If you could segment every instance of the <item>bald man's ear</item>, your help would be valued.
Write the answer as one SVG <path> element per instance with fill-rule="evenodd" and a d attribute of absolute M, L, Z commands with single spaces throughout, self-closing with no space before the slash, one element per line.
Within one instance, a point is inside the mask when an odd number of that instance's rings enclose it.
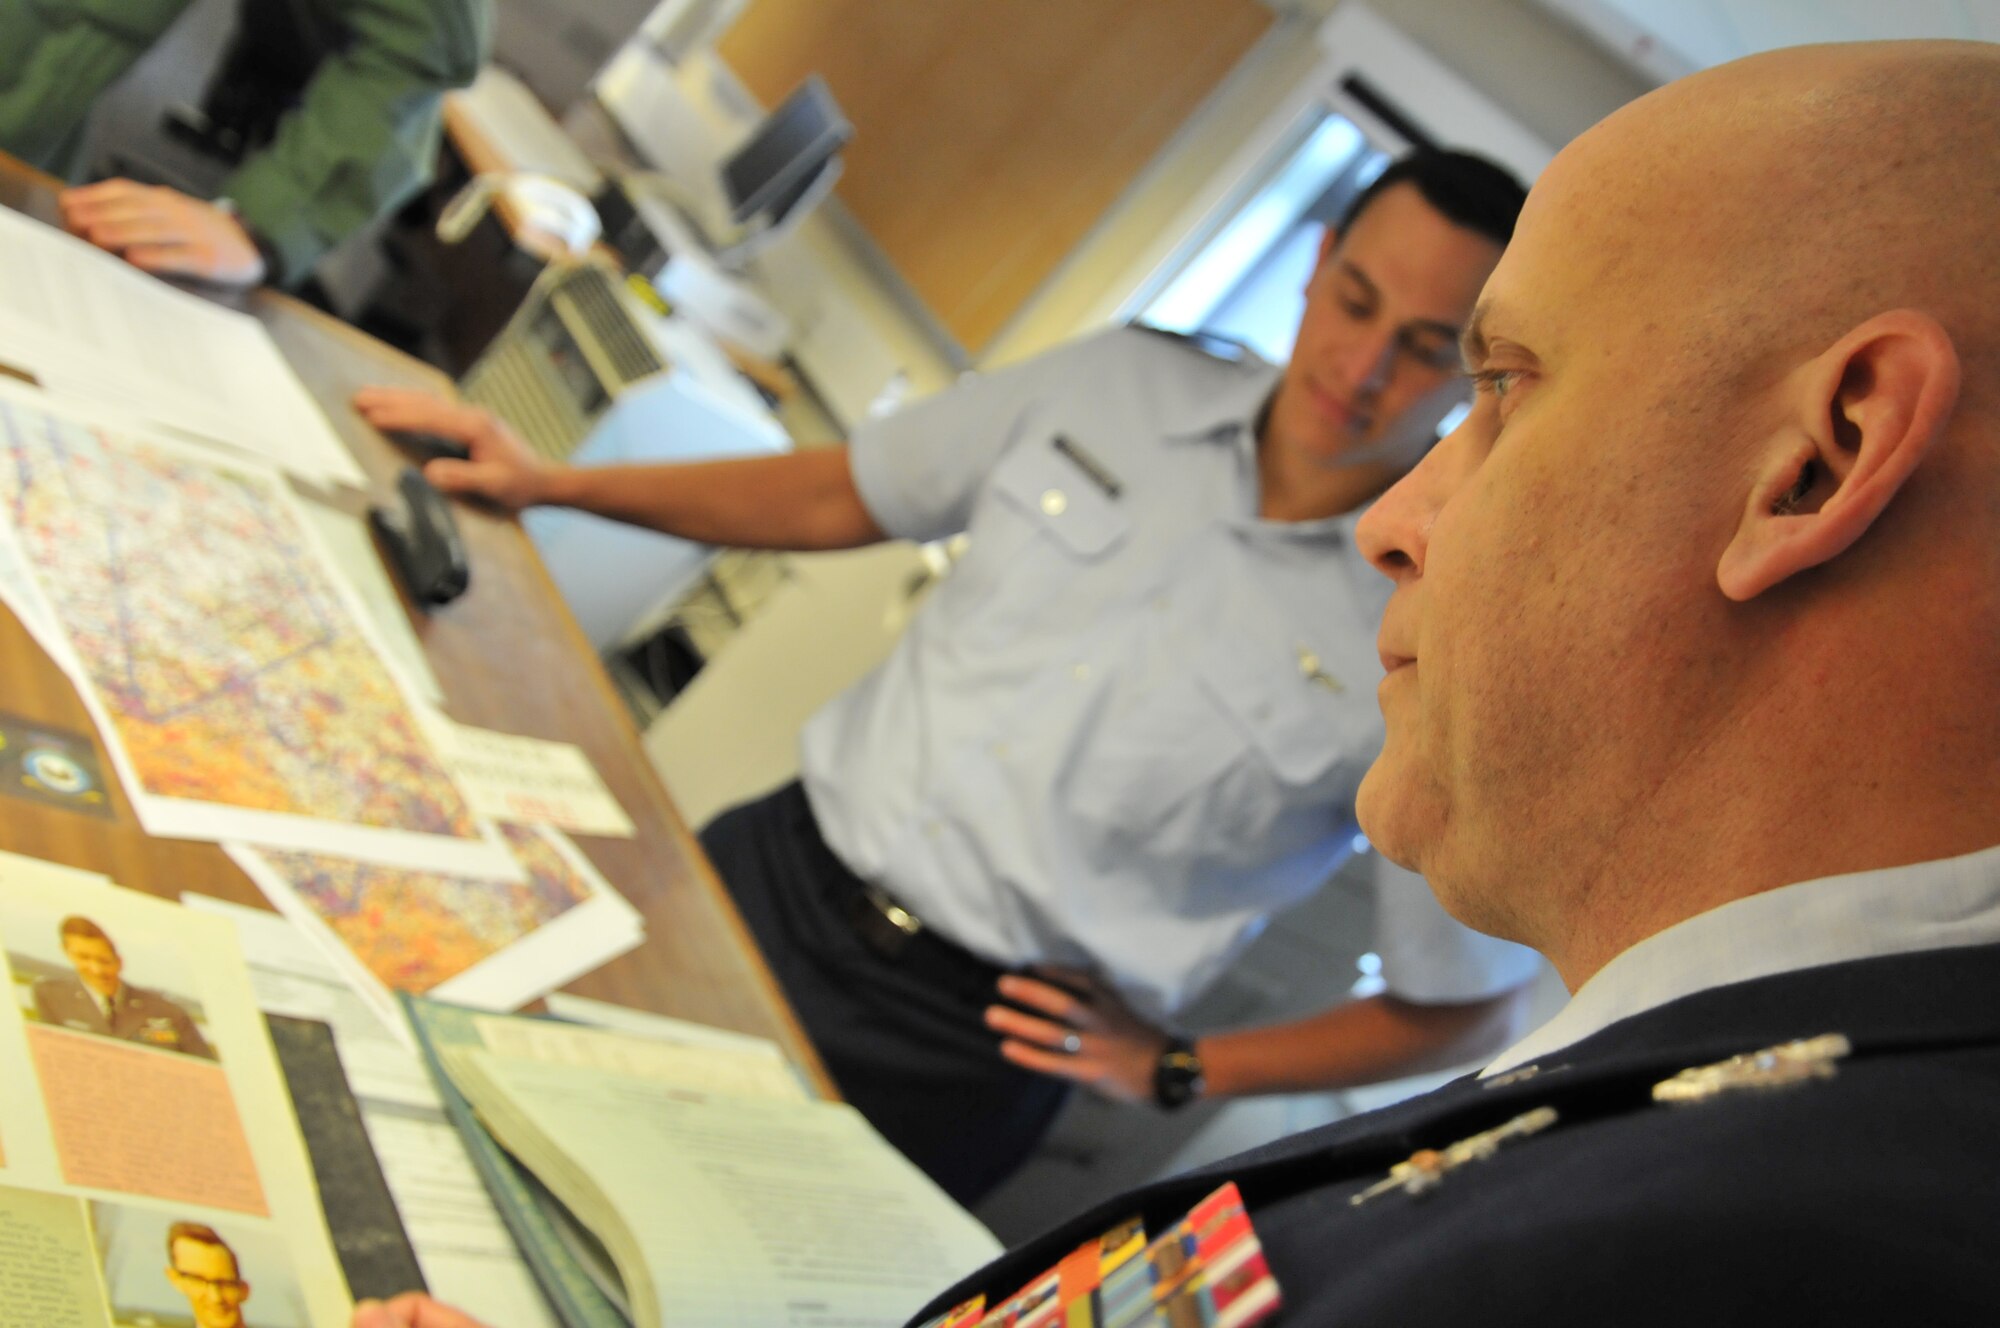
<path fill-rule="evenodd" d="M 1932 317 L 1914 310 L 1897 310 L 1871 318 L 1799 370 L 1783 389 L 1788 395 L 1784 427 L 1769 439 L 1741 523 L 1717 566 L 1719 587 L 1732 600 L 1747 601 L 1800 572 L 1837 558 L 1869 529 L 1943 436 L 1957 400 L 1961 364 L 1947 333 Z"/>

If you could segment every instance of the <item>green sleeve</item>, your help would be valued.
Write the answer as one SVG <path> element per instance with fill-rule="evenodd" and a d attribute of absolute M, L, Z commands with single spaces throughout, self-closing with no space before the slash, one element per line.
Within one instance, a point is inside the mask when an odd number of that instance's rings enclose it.
<path fill-rule="evenodd" d="M 489 0 L 337 0 L 338 18 L 352 38 L 344 49 L 328 57 L 305 89 L 299 106 L 282 120 L 273 142 L 243 163 L 222 186 L 248 225 L 267 241 L 277 269 L 268 276 L 274 284 L 297 285 L 323 253 L 365 225 L 401 205 L 428 181 L 437 148 L 444 91 L 471 83 L 485 57 L 490 33 Z"/>
<path fill-rule="evenodd" d="M 0 149 L 51 173 L 64 174 L 71 170 L 86 116 L 97 96 L 143 54 L 186 8 L 190 0 L 0 0 Z"/>

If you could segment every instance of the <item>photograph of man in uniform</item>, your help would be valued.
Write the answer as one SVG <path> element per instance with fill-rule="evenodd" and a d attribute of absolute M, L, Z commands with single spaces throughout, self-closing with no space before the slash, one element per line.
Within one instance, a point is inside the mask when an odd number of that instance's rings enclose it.
<path fill-rule="evenodd" d="M 233 1250 L 213 1228 L 184 1220 L 173 1224 L 168 1230 L 168 1279 L 189 1303 L 195 1328 L 244 1328 L 243 1305 L 250 1297 L 251 1285 L 243 1279 Z"/>
<path fill-rule="evenodd" d="M 62 947 L 75 975 L 43 978 L 33 986 L 37 1016 L 47 1024 L 209 1059 L 217 1058 L 184 1007 L 158 992 L 133 986 L 122 980 L 123 963 L 114 942 L 96 923 L 77 914 L 64 919 L 58 928 Z"/>
<path fill-rule="evenodd" d="M 91 1224 L 112 1324 L 117 1328 L 313 1328 L 284 1234 L 274 1224 L 221 1222 L 192 1217 L 186 1209 L 98 1201 L 91 1203 Z"/>

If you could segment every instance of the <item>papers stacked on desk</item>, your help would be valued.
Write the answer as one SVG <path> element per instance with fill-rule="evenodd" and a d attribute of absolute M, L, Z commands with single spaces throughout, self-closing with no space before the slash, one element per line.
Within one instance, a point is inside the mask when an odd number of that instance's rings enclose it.
<path fill-rule="evenodd" d="M 78 686 L 146 830 L 166 837 L 245 840 L 392 864 L 520 880 L 515 859 L 475 814 L 425 736 L 418 699 L 378 646 L 365 612 L 331 566 L 287 485 L 267 466 L 173 443 L 105 413 L 55 407 L 39 394 L 10 386 L 0 389 L 0 536 L 23 574 L 13 589 L 22 618 Z"/>
<path fill-rule="evenodd" d="M 200 440 L 256 456 L 314 483 L 365 486 L 366 476 L 258 321 L 171 286 L 86 242 L 4 209 L 0 211 L 0 363 L 33 377 L 45 390 L 65 401 L 112 405 Z"/>
<path fill-rule="evenodd" d="M 331 1026 L 359 1110 L 431 1294 L 499 1328 L 558 1328 L 511 1236 L 492 1206 L 478 1173 L 449 1121 L 401 1016 L 387 1023 L 350 988 L 345 976 L 315 944 L 281 915 L 188 895 L 189 908 L 226 917 L 236 925 L 259 1004 L 266 1012 L 324 1021 Z"/>
<path fill-rule="evenodd" d="M 107 412 L 57 407 L 29 389 L 0 384 L 0 592 L 75 683 L 95 721 L 141 823 L 152 835 L 232 841 L 231 851 L 276 903 L 339 954 L 354 979 L 386 1014 L 391 986 L 510 1010 L 634 947 L 643 936 L 639 917 L 559 832 L 490 822 L 478 815 L 434 742 L 432 713 L 380 647 L 368 615 L 330 564 L 299 502 L 270 468 L 173 443 Z"/>
<path fill-rule="evenodd" d="M 0 1261 L 5 1261 L 8 1321 L 110 1328 L 111 1322 L 185 1322 L 195 1297 L 238 1303 L 256 1324 L 343 1328 L 351 1307 L 290 1100 L 228 925 L 72 870 L 13 855 L 0 855 L 0 952 L 12 996 L 0 1010 Z M 200 1232 L 172 1243 L 169 1233 Z"/>
<path fill-rule="evenodd" d="M 519 885 L 450 873 L 409 870 L 307 852 L 263 849 L 232 843 L 224 847 L 278 910 L 323 945 L 350 982 L 390 1023 L 402 1022 L 392 990 L 428 994 L 489 1010 L 515 1010 L 637 945 L 643 937 L 640 917 L 563 834 L 550 828 L 504 824 L 499 828 L 526 878 Z"/>

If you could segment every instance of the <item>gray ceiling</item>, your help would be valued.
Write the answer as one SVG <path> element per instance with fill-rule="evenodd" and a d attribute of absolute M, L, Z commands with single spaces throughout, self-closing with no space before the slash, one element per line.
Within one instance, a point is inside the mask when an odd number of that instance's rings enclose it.
<path fill-rule="evenodd" d="M 1762 50 L 1813 42 L 1918 37 L 1957 37 L 2000 41 L 2000 0 L 1537 0 L 1577 25 L 1656 82 Z"/>

